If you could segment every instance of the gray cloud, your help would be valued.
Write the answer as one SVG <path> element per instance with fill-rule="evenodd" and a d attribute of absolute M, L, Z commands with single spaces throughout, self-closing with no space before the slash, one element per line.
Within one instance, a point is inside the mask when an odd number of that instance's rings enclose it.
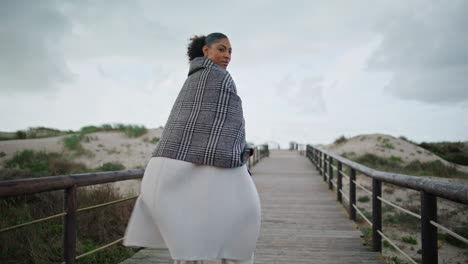
<path fill-rule="evenodd" d="M 73 76 L 68 69 L 64 56 L 61 43 L 70 27 L 68 19 L 61 14 L 55 1 L 32 1 L 31 2 L 13 1 L 0 1 L 0 89 L 4 92 L 35 92 L 47 89 L 55 89 L 61 84 L 71 80 Z"/>
<path fill-rule="evenodd" d="M 282 2 L 259 1 L 241 3 L 220 9 L 215 1 L 206 1 L 202 7 L 198 2 L 187 2 L 182 9 L 178 3 L 163 1 L 54 1 L 50 0 L 25 4 L 20 1 L 1 1 L 0 6 L 0 57 L 0 86 L 3 91 L 35 91 L 56 88 L 74 78 L 68 67 L 72 61 L 91 59 L 98 62 L 94 66 L 103 76 L 110 73 L 106 65 L 100 65 L 99 58 L 116 56 L 139 58 L 169 67 L 178 58 L 185 58 L 185 46 L 189 37 L 194 34 L 204 34 L 214 31 L 223 31 L 231 37 L 234 49 L 233 62 L 239 65 L 248 64 L 253 68 L 266 63 L 276 63 L 280 65 L 286 61 L 297 61 L 307 56 L 337 54 L 350 44 L 364 41 L 377 32 L 382 35 L 382 42 L 369 61 L 369 69 L 393 72 L 394 78 L 385 90 L 398 97 L 434 103 L 464 101 L 468 96 L 468 90 L 462 86 L 466 83 L 468 55 L 468 36 L 463 32 L 468 26 L 468 20 L 462 12 L 468 8 L 467 1 L 435 2 L 417 2 L 409 9 L 406 1 L 381 3 L 368 0 L 347 2 L 337 1 L 294 1 L 286 6 Z M 213 23 L 221 19 L 224 23 Z"/>
<path fill-rule="evenodd" d="M 409 8 L 401 9 L 377 25 L 375 29 L 382 34 L 382 42 L 369 59 L 368 64 L 369 69 L 376 70 L 389 71 L 393 73 L 393 79 L 386 88 L 386 91 L 397 97 L 431 103 L 446 103 L 468 101 L 468 90 L 466 86 L 468 78 L 468 36 L 465 31 L 468 26 L 468 18 L 465 13 L 468 8 L 468 1 L 432 2 L 423 1 Z"/>
<path fill-rule="evenodd" d="M 276 83 L 276 92 L 279 99 L 280 97 L 284 105 L 285 103 L 291 112 L 301 115 L 306 114 L 306 115 L 326 112 L 326 106 L 323 93 L 324 83 L 324 77 L 311 77 L 298 80 L 291 74 L 286 74 L 280 81 Z"/>
<path fill-rule="evenodd" d="M 67 38 L 64 47 L 67 54 L 70 58 L 121 56 L 139 57 L 148 59 L 163 58 L 167 58 L 173 56 L 172 52 L 176 48 L 171 46 L 175 39 L 168 28 L 144 15 L 144 6 L 141 5 L 142 1 L 89 1 L 72 1 L 66 2 L 63 9 L 64 15 L 69 18 L 73 26 L 72 34 Z"/>
<path fill-rule="evenodd" d="M 139 2 L 115 1 L 60 1 L 48 0 L 46 1 L 34 1 L 26 3 L 21 1 L 0 1 L 0 89 L 6 93 L 52 91 L 73 80 L 75 76 L 69 68 L 71 60 L 78 60 L 102 58 L 107 56 L 138 57 L 153 60 L 167 65 L 171 63 L 170 58 L 174 58 L 174 52 L 178 50 L 171 46 L 175 42 L 166 28 L 157 23 L 146 18 Z M 96 65 L 101 75 L 105 72 L 102 66 Z M 184 56 L 182 51 L 179 55 Z"/>

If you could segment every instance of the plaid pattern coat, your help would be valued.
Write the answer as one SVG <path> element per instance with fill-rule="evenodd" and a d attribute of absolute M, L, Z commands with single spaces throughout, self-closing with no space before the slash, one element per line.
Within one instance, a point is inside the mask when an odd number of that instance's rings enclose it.
<path fill-rule="evenodd" d="M 197 57 L 191 61 L 188 76 L 172 108 L 161 138 L 152 154 L 153 157 L 166 157 L 201 164 L 229 168 L 242 166 L 254 152 L 245 142 L 245 122 L 243 116 L 242 103 L 233 80 L 226 70 L 205 57 Z"/>

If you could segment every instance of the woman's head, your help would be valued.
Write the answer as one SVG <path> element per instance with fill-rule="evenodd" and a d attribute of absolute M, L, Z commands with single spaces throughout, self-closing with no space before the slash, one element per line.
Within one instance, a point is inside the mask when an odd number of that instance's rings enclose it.
<path fill-rule="evenodd" d="M 212 33 L 207 36 L 195 36 L 190 39 L 191 41 L 188 46 L 187 54 L 190 62 L 197 57 L 206 57 L 211 60 L 218 65 L 225 69 L 226 69 L 230 61 L 232 49 L 229 40 L 225 34 L 219 33 Z"/>

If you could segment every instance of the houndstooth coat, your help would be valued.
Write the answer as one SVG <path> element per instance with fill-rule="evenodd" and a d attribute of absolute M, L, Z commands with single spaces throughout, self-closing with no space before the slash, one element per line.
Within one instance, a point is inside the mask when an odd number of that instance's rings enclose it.
<path fill-rule="evenodd" d="M 152 154 L 153 157 L 166 157 L 201 164 L 229 168 L 238 167 L 244 165 L 253 153 L 253 149 L 247 145 L 245 138 L 245 124 L 241 100 L 237 93 L 235 83 L 227 71 L 206 57 L 197 57 L 191 61 L 188 76 L 172 108 L 161 138 Z"/>

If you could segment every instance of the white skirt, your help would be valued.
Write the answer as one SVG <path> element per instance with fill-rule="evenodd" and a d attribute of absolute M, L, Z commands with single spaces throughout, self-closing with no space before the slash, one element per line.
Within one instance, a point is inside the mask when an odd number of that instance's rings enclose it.
<path fill-rule="evenodd" d="M 253 256 L 260 230 L 261 216 L 261 208 L 259 196 L 255 185 L 247 170 L 246 165 L 234 168 L 221 168 L 161 157 L 152 157 L 147 166 L 141 184 L 141 193 L 136 202 L 126 230 L 123 245 L 154 248 L 168 248 L 172 258 L 176 260 L 210 260 L 223 259 L 246 260 Z"/>

